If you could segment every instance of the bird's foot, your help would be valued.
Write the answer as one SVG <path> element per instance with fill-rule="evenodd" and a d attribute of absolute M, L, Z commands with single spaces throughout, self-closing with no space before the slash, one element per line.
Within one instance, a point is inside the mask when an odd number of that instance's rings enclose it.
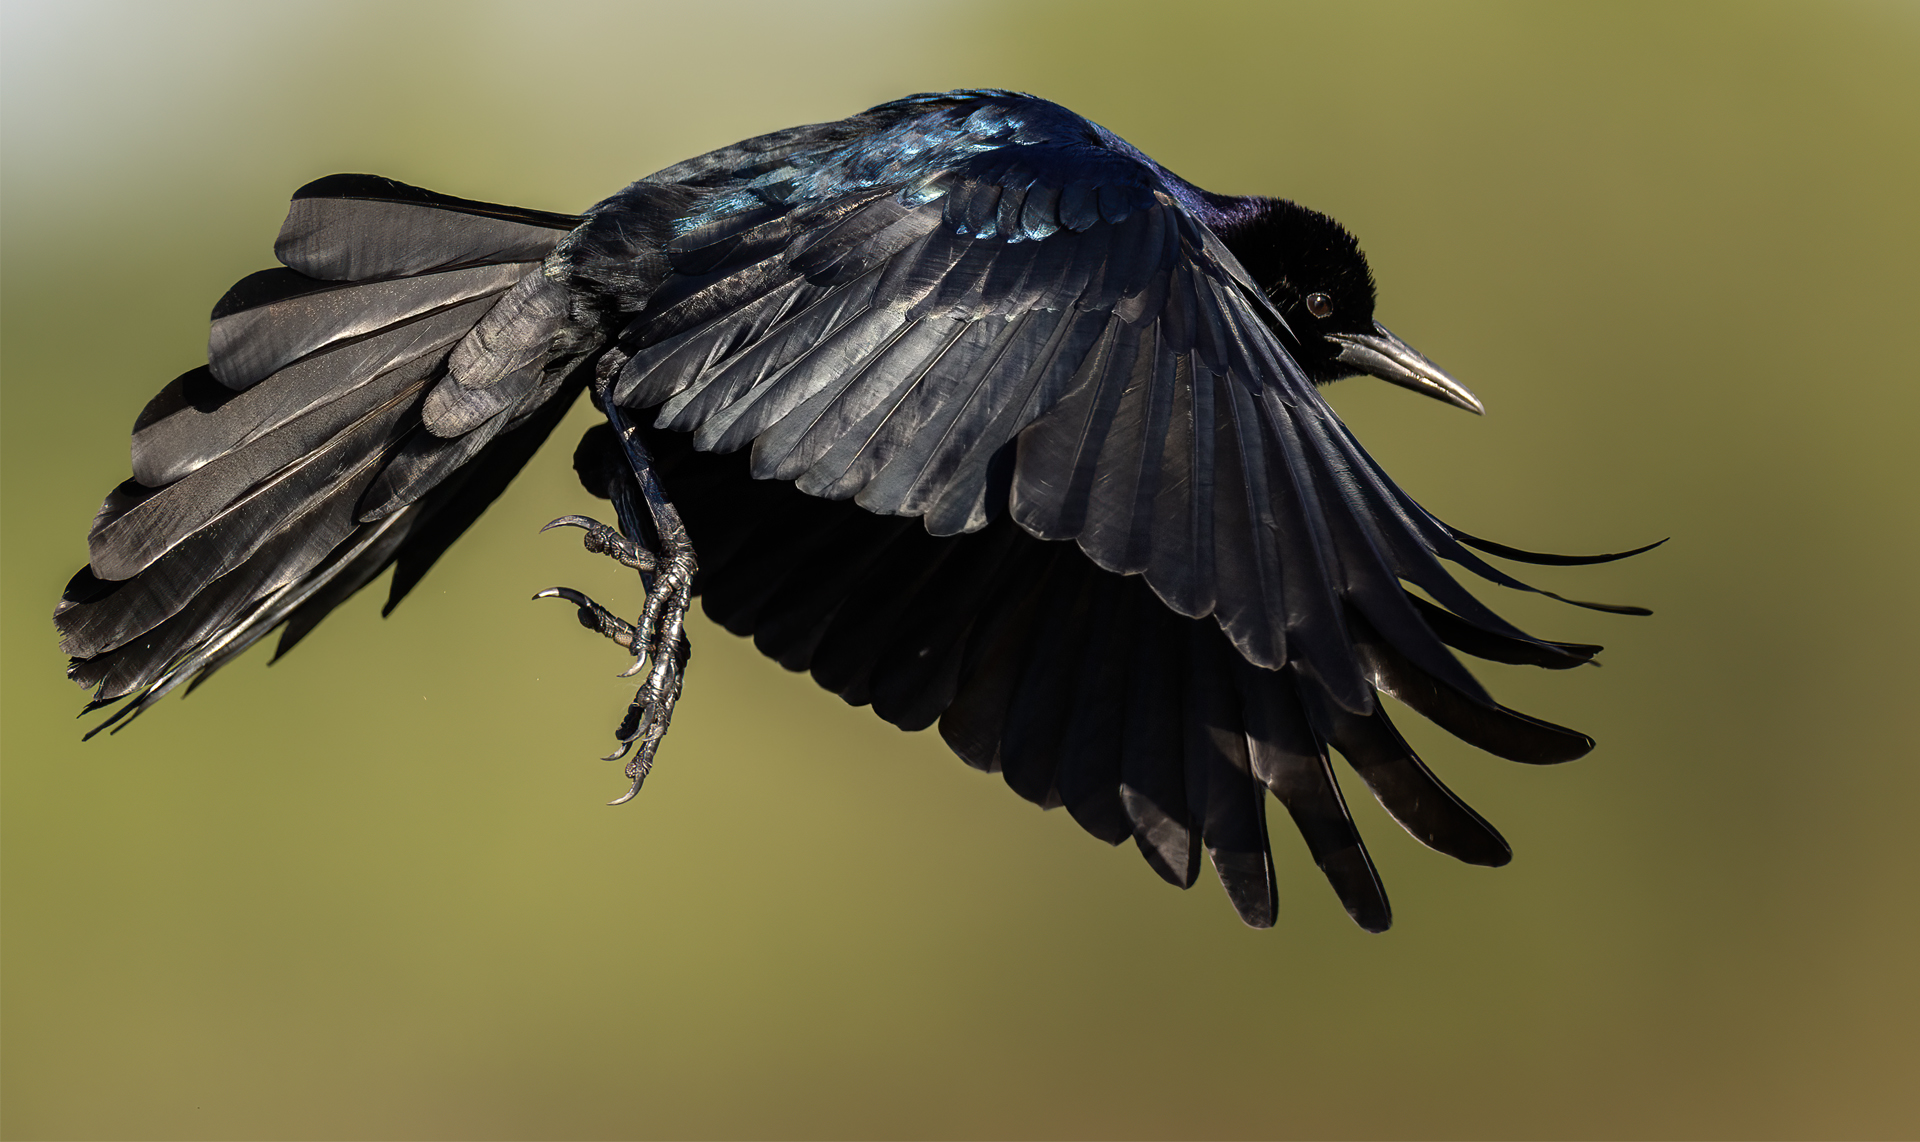
<path fill-rule="evenodd" d="M 616 734 L 619 745 L 605 760 L 626 760 L 625 773 L 632 783 L 627 793 L 609 804 L 622 804 L 636 796 L 653 765 L 655 755 L 666 734 L 679 696 L 690 651 L 684 625 L 698 564 L 681 528 L 671 530 L 664 553 L 657 554 L 607 525 L 582 516 L 566 516 L 549 523 L 543 530 L 558 526 L 577 526 L 588 532 L 583 542 L 588 551 L 604 554 L 641 573 L 647 596 L 638 622 L 628 623 L 579 591 L 561 586 L 541 591 L 534 598 L 560 597 L 574 604 L 582 626 L 594 630 L 632 652 L 636 660 L 620 677 L 631 677 L 646 669 L 646 676 Z"/>

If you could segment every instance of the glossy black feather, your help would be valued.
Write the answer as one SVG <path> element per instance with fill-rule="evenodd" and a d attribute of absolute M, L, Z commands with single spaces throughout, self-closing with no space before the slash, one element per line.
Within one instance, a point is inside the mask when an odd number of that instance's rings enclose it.
<path fill-rule="evenodd" d="M 1317 730 L 1348 762 L 1391 816 L 1423 844 L 1470 864 L 1501 866 L 1511 861 L 1511 850 L 1497 831 L 1440 782 L 1399 734 L 1382 708 L 1367 716 L 1358 716 L 1328 703 L 1316 702 L 1308 689 L 1307 711 Z"/>
<path fill-rule="evenodd" d="M 1483 629 L 1409 592 L 1406 599 L 1427 627 L 1443 642 L 1454 648 L 1487 660 L 1520 665 L 1534 665 L 1549 669 L 1565 669 L 1590 663 L 1603 648 L 1595 644 L 1550 643 L 1528 638 L 1516 638 Z"/>
<path fill-rule="evenodd" d="M 173 482 L 89 536 L 90 561 L 97 574 L 116 579 L 131 578 L 180 546 L 217 527 L 215 546 L 182 558 L 203 561 L 211 550 L 242 557 L 247 546 L 312 495 L 323 494 L 380 451 L 396 449 L 411 407 L 430 382 L 431 360 L 416 359 L 352 387 L 284 425 L 220 456 Z"/>
<path fill-rule="evenodd" d="M 1272 927 L 1277 915 L 1276 881 L 1267 832 L 1265 790 L 1252 775 L 1249 736 L 1233 678 L 1234 651 L 1206 624 L 1187 624 L 1189 677 L 1186 717 L 1186 763 L 1192 804 L 1200 821 L 1203 839 L 1219 879 L 1241 920 L 1255 928 Z"/>
<path fill-rule="evenodd" d="M 1478 699 L 1453 688 L 1444 679 L 1421 669 L 1360 615 L 1349 616 L 1362 665 L 1379 691 L 1398 699 L 1450 733 L 1490 753 L 1509 760 L 1538 764 L 1555 764 L 1582 758 L 1595 747 L 1591 737 Z"/>
<path fill-rule="evenodd" d="M 536 271 L 525 276 L 506 292 L 448 355 L 446 375 L 429 394 L 422 411 L 423 422 L 433 435 L 450 438 L 470 433 L 497 416 L 536 406 L 554 344 L 569 313 L 565 287 Z"/>
<path fill-rule="evenodd" d="M 1663 539 L 1621 552 L 1581 556 L 1528 551 L 1473 536 L 1456 527 L 1449 527 L 1453 536 L 1466 545 L 1491 554 L 1533 564 L 1555 566 L 1574 566 L 1593 565 L 1616 561 L 1653 550 L 1668 541 Z"/>
<path fill-rule="evenodd" d="M 397 446 L 410 401 L 415 400 L 424 382 L 417 378 L 367 411 L 320 449 L 301 458 L 234 501 L 191 521 L 191 530 L 150 563 L 127 575 L 131 584 L 106 603 L 71 608 L 58 614 L 64 652 L 83 659 L 114 649 L 171 618 L 192 603 L 206 585 L 249 561 L 261 547 L 287 538 L 292 554 L 256 576 L 258 582 L 250 590 L 266 591 L 311 568 L 352 531 L 357 501 L 387 455 Z"/>
<path fill-rule="evenodd" d="M 229 395 L 219 402 L 156 399 L 134 432 L 132 447 L 134 477 L 152 488 L 173 484 L 206 464 L 241 449 L 298 418 L 341 400 L 355 389 L 421 358 L 437 358 L 465 334 L 493 303 L 483 298 L 399 322 L 373 335 L 318 351 L 238 393 L 211 382 L 210 373 L 188 373 L 177 384 L 190 385 L 197 395 L 215 387 Z M 305 437 L 304 450 L 317 447 L 328 438 L 325 434 Z M 321 432 L 326 421 L 315 419 L 310 426 Z"/>
<path fill-rule="evenodd" d="M 413 276 L 463 265 L 540 261 L 580 222 L 579 217 L 505 207 L 455 198 L 370 175 L 333 175 L 308 184 L 295 193 L 275 246 L 275 257 L 287 268 L 314 279 L 360 281 Z"/>
<path fill-rule="evenodd" d="M 1314 729 L 1300 701 L 1295 681 L 1285 672 L 1266 671 L 1240 660 L 1231 663 L 1249 742 L 1249 763 L 1252 774 L 1285 806 L 1307 849 L 1352 918 L 1367 931 L 1383 931 L 1391 925 L 1391 912 L 1385 892 L 1343 798 L 1331 766 L 1324 738 Z"/>
<path fill-rule="evenodd" d="M 1088 637 L 1082 648 L 1082 660 L 1074 671 L 1067 722 L 1060 749 L 1055 788 L 1064 807 L 1086 831 L 1113 845 L 1130 838 L 1133 829 L 1120 795 L 1127 665 L 1138 631 L 1130 620 L 1135 602 L 1132 592 L 1139 585 L 1114 576 L 1090 576 Z"/>
<path fill-rule="evenodd" d="M 1191 786 L 1185 774 L 1185 710 L 1191 673 L 1185 660 L 1189 637 L 1182 624 L 1163 619 L 1155 611 L 1155 601 L 1136 599 L 1136 616 L 1142 627 L 1125 676 L 1126 689 L 1122 739 L 1120 796 L 1141 855 L 1163 879 L 1185 889 L 1197 879 L 1201 849 L 1199 825 L 1188 802 Z"/>
<path fill-rule="evenodd" d="M 290 270 L 268 270 L 247 281 L 274 275 L 256 291 L 243 282 L 216 306 L 209 343 L 209 366 L 216 379 L 231 388 L 244 389 L 305 356 L 324 347 L 391 328 L 398 323 L 471 300 L 503 293 L 533 269 L 529 263 L 479 265 L 449 269 L 417 277 L 362 283 L 334 283 L 305 278 Z"/>
<path fill-rule="evenodd" d="M 281 590 L 294 587 L 355 534 L 352 506 L 361 485 L 349 478 L 284 518 L 256 545 L 209 572 L 186 551 L 168 556 L 99 602 L 72 606 L 57 617 L 65 637 L 62 647 L 77 660 L 69 675 L 82 685 L 99 688 L 95 702 L 117 699 L 162 681 L 176 660 L 227 636 L 237 620 Z"/>
<path fill-rule="evenodd" d="M 394 212 L 301 208 L 318 201 L 310 186 L 293 211 L 305 226 L 296 261 L 322 247 L 355 252 L 360 270 L 393 274 L 405 265 L 370 266 L 381 251 L 470 269 L 369 282 L 319 281 L 289 269 L 257 274 L 237 285 L 217 307 L 210 367 L 185 373 L 153 400 L 136 423 L 132 448 L 135 479 L 107 498 L 92 530 L 87 584 L 70 591 L 55 616 L 76 682 L 96 688 L 95 705 L 133 696 L 116 718 L 135 715 L 177 685 L 206 676 L 280 624 L 294 620 L 283 648 L 297 641 L 319 617 L 398 558 L 407 566 L 430 561 L 504 486 L 554 420 L 505 449 L 485 448 L 498 431 L 535 415 L 564 386 L 565 376 L 534 369 L 535 385 L 477 432 L 451 441 L 432 436 L 420 424 L 420 407 L 432 384 L 447 377 L 447 356 L 495 311 L 499 294 L 529 273 L 527 262 L 476 266 L 476 239 L 458 226 L 414 227 L 410 252 L 392 249 Z M 393 184 L 404 210 L 508 220 L 521 238 L 494 253 L 504 257 L 538 256 L 565 235 L 552 216 L 453 200 Z M 544 357 L 548 346 L 536 337 L 513 336 L 514 321 L 496 318 L 479 353 Z M 495 458 L 483 480 L 466 463 L 478 453 Z M 351 178 L 334 189 L 378 190 Z M 526 306 L 505 316 L 526 324 Z M 434 240 L 452 244 L 436 259 Z"/>

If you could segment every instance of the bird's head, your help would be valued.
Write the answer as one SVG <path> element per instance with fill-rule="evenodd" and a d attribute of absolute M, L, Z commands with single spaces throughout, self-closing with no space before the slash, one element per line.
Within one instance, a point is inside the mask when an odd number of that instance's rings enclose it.
<path fill-rule="evenodd" d="M 1359 373 L 1395 383 L 1479 414 L 1485 409 L 1470 391 L 1374 320 L 1375 287 L 1371 271 L 1356 239 L 1332 218 L 1284 199 L 1243 198 L 1233 220 L 1217 228 L 1222 240 L 1276 307 L 1291 334 L 1293 355 L 1313 382 L 1323 384 Z"/>

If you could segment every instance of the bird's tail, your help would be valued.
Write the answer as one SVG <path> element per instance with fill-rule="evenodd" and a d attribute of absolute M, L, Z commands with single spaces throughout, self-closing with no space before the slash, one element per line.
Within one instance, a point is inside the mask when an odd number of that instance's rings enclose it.
<path fill-rule="evenodd" d="M 580 386 L 566 361 L 552 361 L 554 340 L 565 320 L 565 290 L 541 273 L 544 259 L 580 219 L 447 197 L 374 176 L 339 174 L 297 191 L 275 249 L 283 267 L 251 275 L 235 285 L 213 310 L 208 364 L 178 377 L 148 404 L 133 428 L 132 477 L 109 493 L 89 533 L 89 565 L 75 574 L 54 614 L 73 680 L 95 692 L 89 711 L 130 698 L 100 729 L 138 713 L 176 686 L 203 677 L 283 623 L 282 653 L 350 594 L 396 564 L 388 610 L 500 493 L 556 424 Z"/>

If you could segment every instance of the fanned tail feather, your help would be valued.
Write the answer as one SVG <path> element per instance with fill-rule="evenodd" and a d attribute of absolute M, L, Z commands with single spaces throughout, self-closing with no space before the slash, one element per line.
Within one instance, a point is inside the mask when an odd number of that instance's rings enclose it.
<path fill-rule="evenodd" d="M 445 197 L 372 176 L 333 176 L 298 192 L 276 250 L 287 267 L 243 279 L 215 308 L 208 366 L 183 374 L 151 401 L 134 427 L 133 478 L 109 496 L 90 533 L 90 565 L 75 577 L 55 615 L 76 682 L 96 689 L 88 710 L 130 699 L 105 725 L 118 728 L 182 683 L 196 683 L 284 623 L 283 653 L 328 611 L 398 560 L 395 598 L 486 507 L 551 429 L 582 382 L 547 364 L 561 315 L 540 264 L 578 219 Z M 421 416 L 430 394 L 452 384 L 460 422 L 430 433 Z"/>

